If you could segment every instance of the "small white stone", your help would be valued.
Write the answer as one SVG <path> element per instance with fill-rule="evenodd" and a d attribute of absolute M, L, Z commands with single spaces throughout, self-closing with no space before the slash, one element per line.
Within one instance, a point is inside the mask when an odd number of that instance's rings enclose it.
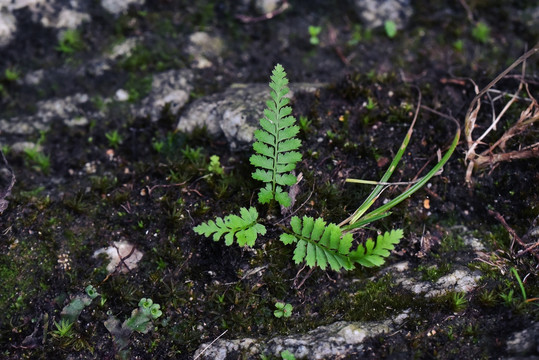
<path fill-rule="evenodd" d="M 140 250 L 135 249 L 133 245 L 125 241 L 121 241 L 119 242 L 113 242 L 114 246 L 99 249 L 94 252 L 93 256 L 94 258 L 103 253 L 107 254 L 110 259 L 110 261 L 107 267 L 107 271 L 111 273 L 115 272 L 119 267 L 119 272 L 126 273 L 134 269 L 138 266 L 138 262 L 143 258 L 143 254 Z"/>
<path fill-rule="evenodd" d="M 122 102 L 124 102 L 128 100 L 129 98 L 129 94 L 126 90 L 122 89 L 118 89 L 115 94 L 115 100 Z"/>

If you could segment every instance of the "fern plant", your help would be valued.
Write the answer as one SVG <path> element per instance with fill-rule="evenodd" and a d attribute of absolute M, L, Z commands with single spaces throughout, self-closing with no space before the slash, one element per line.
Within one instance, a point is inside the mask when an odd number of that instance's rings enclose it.
<path fill-rule="evenodd" d="M 255 179 L 263 182 L 267 185 L 260 190 L 258 199 L 261 204 L 265 204 L 275 200 L 281 205 L 286 207 L 290 206 L 291 200 L 288 193 L 284 191 L 283 186 L 290 186 L 296 184 L 297 177 L 290 172 L 295 169 L 297 162 L 301 161 L 302 155 L 297 151 L 301 145 L 301 141 L 296 136 L 299 131 L 299 127 L 295 125 L 296 119 L 291 115 L 292 109 L 288 106 L 289 100 L 286 96 L 289 91 L 287 78 L 283 67 L 278 63 L 274 68 L 269 86 L 272 90 L 270 94 L 271 99 L 266 102 L 267 107 L 264 111 L 264 117 L 260 119 L 261 129 L 256 130 L 254 134 L 257 141 L 253 143 L 253 148 L 256 153 L 250 157 L 250 162 L 258 169 L 251 175 Z"/>
<path fill-rule="evenodd" d="M 423 186 L 439 171 L 448 160 L 456 148 L 460 135 L 459 128 L 449 149 L 440 161 L 424 177 L 417 180 L 409 189 L 375 210 L 368 211 L 386 187 L 393 184 L 387 182 L 397 166 L 410 140 L 417 117 L 417 113 L 397 153 L 380 182 L 347 178 L 347 182 L 371 184 L 377 185 L 364 203 L 348 218 L 339 224 L 327 223 L 321 218 L 314 219 L 307 216 L 301 218 L 294 216 L 290 223 L 291 229 L 280 236 L 280 240 L 287 245 L 295 244 L 293 260 L 297 264 L 304 262 L 311 267 L 330 268 L 335 271 L 350 270 L 359 264 L 366 267 L 381 266 L 403 236 L 402 230 L 398 229 L 379 235 L 376 240 L 370 239 L 352 249 L 354 242 L 352 233 L 357 229 L 389 215 L 389 210 L 406 199 Z M 295 123 L 289 103 L 286 73 L 281 65 L 277 64 L 272 73 L 270 85 L 271 96 L 260 122 L 261 129 L 255 131 L 254 154 L 250 158 L 250 163 L 256 167 L 252 177 L 265 183 L 258 196 L 258 201 L 262 204 L 276 202 L 285 207 L 290 206 L 291 200 L 284 187 L 296 184 L 297 178 L 292 172 L 302 157 L 298 151 L 302 142 L 296 138 L 299 128 Z M 194 228 L 195 232 L 218 241 L 224 235 L 226 245 L 230 247 L 235 241 L 241 246 L 253 246 L 258 235 L 265 235 L 267 229 L 258 222 L 258 211 L 254 208 L 240 208 L 240 215 L 230 215 L 203 223 Z"/>
<path fill-rule="evenodd" d="M 194 231 L 199 234 L 208 237 L 213 236 L 213 241 L 219 241 L 222 236 L 224 235 L 226 245 L 228 246 L 232 245 L 234 241 L 234 237 L 236 238 L 238 245 L 242 246 L 246 245 L 252 247 L 255 243 L 258 234 L 264 235 L 266 232 L 264 225 L 258 223 L 258 212 L 253 206 L 248 209 L 244 208 L 240 208 L 240 216 L 234 215 L 229 215 L 222 218 L 218 217 L 215 221 L 211 220 L 195 227 Z"/>
<path fill-rule="evenodd" d="M 384 258 L 389 256 L 390 252 L 403 236 L 402 230 L 398 229 L 378 236 L 376 242 L 369 238 L 364 245 L 360 244 L 354 251 L 350 251 L 353 240 L 352 232 L 344 233 L 338 225 L 332 223 L 328 224 L 321 217 L 315 220 L 311 217 L 305 216 L 301 219 L 295 215 L 291 220 L 292 233 L 285 233 L 280 236 L 280 240 L 286 245 L 296 243 L 293 260 L 298 264 L 304 261 L 310 268 L 317 266 L 325 270 L 328 264 L 333 271 L 348 270 L 353 269 L 355 263 L 368 267 L 378 266 L 384 263 Z"/>

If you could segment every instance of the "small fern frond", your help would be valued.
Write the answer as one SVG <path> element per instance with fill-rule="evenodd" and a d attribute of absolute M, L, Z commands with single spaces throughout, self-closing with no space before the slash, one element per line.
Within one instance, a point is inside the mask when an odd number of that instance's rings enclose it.
<path fill-rule="evenodd" d="M 229 215 L 222 218 L 219 217 L 213 220 L 200 224 L 193 229 L 197 234 L 209 237 L 213 235 L 213 240 L 218 242 L 223 235 L 224 235 L 226 245 L 229 246 L 233 244 L 235 237 L 239 245 L 252 247 L 255 243 L 258 234 L 265 235 L 266 229 L 263 225 L 258 223 L 258 213 L 255 207 L 250 207 L 249 209 L 243 208 L 240 209 L 240 216 L 236 215 Z"/>
<path fill-rule="evenodd" d="M 287 245 L 296 243 L 293 259 L 297 265 L 304 261 L 310 267 L 318 266 L 324 271 L 328 264 L 332 270 L 337 271 L 354 269 L 354 262 L 367 267 L 381 266 L 390 252 L 403 236 L 402 230 L 398 229 L 378 236 L 376 244 L 372 239 L 368 239 L 365 245 L 359 245 L 357 249 L 351 252 L 353 238 L 351 233 L 342 234 L 342 229 L 333 223 L 328 224 L 321 218 L 314 219 L 305 215 L 302 219 L 294 215 L 290 223 L 293 232 L 281 234 L 280 240 Z"/>
<path fill-rule="evenodd" d="M 291 225 L 293 234 L 282 234 L 280 240 L 285 244 L 296 244 L 293 259 L 297 265 L 304 261 L 308 266 L 312 267 L 317 266 L 325 270 L 328 264 L 332 270 L 339 271 L 343 268 L 347 270 L 355 268 L 349 258 L 350 249 L 352 242 L 352 234 L 343 235 L 341 229 L 336 225 L 332 223 L 328 224 L 321 218 L 314 219 L 305 215 L 302 220 L 295 215 L 291 220 Z"/>
<path fill-rule="evenodd" d="M 359 245 L 357 249 L 350 254 L 352 261 L 360 264 L 366 267 L 380 266 L 385 262 L 385 258 L 389 256 L 390 251 L 394 250 L 394 246 L 399 243 L 401 238 L 403 237 L 403 233 L 402 229 L 397 229 L 390 232 L 386 232 L 382 235 L 378 235 L 376 242 L 375 242 L 370 238 L 366 241 L 364 245 Z"/>
<path fill-rule="evenodd" d="M 290 206 L 291 200 L 288 194 L 284 191 L 283 186 L 292 186 L 298 179 L 290 172 L 296 168 L 296 163 L 302 160 L 302 155 L 297 151 L 301 145 L 301 141 L 296 138 L 300 128 L 295 124 L 296 120 L 291 114 L 293 110 L 288 105 L 290 100 L 285 96 L 289 91 L 287 78 L 283 67 L 278 63 L 272 72 L 271 81 L 269 85 L 271 89 L 270 93 L 271 99 L 266 102 L 267 107 L 264 111 L 264 117 L 260 119 L 260 128 L 253 133 L 257 141 L 253 145 L 254 153 L 250 158 L 250 162 L 258 169 L 251 175 L 255 179 L 263 182 L 267 185 L 260 190 L 258 199 L 260 203 L 268 203 L 274 200 L 286 207 Z"/>

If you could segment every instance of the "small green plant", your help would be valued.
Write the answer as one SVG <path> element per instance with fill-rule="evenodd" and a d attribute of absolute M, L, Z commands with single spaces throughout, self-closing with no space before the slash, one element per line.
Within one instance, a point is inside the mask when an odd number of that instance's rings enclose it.
<path fill-rule="evenodd" d="M 79 31 L 75 29 L 68 29 L 62 34 L 58 44 L 56 48 L 57 51 L 67 54 L 71 54 L 77 51 L 83 50 L 85 46 Z"/>
<path fill-rule="evenodd" d="M 525 289 L 523 283 L 518 274 L 517 270 L 513 267 L 511 267 L 510 271 L 513 273 L 518 283 L 521 290 L 522 295 L 524 303 L 527 299 L 527 297 Z"/>
<path fill-rule="evenodd" d="M 224 169 L 221 164 L 220 161 L 220 157 L 216 155 L 212 155 L 210 158 L 210 163 L 208 166 L 208 171 L 213 174 L 220 176 L 224 176 Z"/>
<path fill-rule="evenodd" d="M 464 47 L 464 41 L 461 39 L 459 39 L 453 42 L 453 47 L 456 51 L 461 52 L 463 51 Z"/>
<path fill-rule="evenodd" d="M 21 74 L 20 75 L 20 71 L 15 68 L 6 68 L 4 74 L 5 79 L 9 82 L 13 82 L 19 79 Z"/>
<path fill-rule="evenodd" d="M 117 149 L 119 145 L 123 142 L 123 140 L 121 136 L 118 132 L 117 130 L 113 130 L 106 133 L 105 134 L 106 137 L 108 141 L 109 146 L 115 149 Z"/>
<path fill-rule="evenodd" d="M 71 322 L 67 319 L 62 319 L 58 322 L 54 321 L 54 324 L 56 328 L 57 329 L 52 332 L 53 336 L 60 338 L 69 338 L 73 336 L 73 330 L 72 332 L 73 323 Z"/>
<path fill-rule="evenodd" d="M 154 321 L 163 315 L 159 304 L 153 303 L 153 300 L 149 298 L 143 298 L 139 300 L 138 308 L 133 311 L 130 317 L 121 324 L 119 320 L 112 315 L 103 323 L 111 334 L 121 359 L 122 358 L 129 359 L 129 352 L 128 348 L 130 335 L 134 332 L 138 332 L 144 334 L 148 333 L 154 326 Z"/>
<path fill-rule="evenodd" d="M 165 145 L 165 142 L 161 140 L 156 140 L 152 141 L 152 146 L 154 150 L 158 153 L 160 153 L 162 152 Z"/>
<path fill-rule="evenodd" d="M 397 27 L 395 22 L 391 20 L 386 20 L 384 23 L 384 28 L 387 36 L 391 39 L 395 37 L 397 33 Z"/>
<path fill-rule="evenodd" d="M 500 296 L 504 302 L 505 305 L 509 307 L 513 305 L 515 300 L 513 296 L 514 292 L 511 288 L 507 294 L 500 294 Z"/>
<path fill-rule="evenodd" d="M 311 26 L 311 24 L 308 28 L 308 32 L 310 36 L 309 42 L 313 45 L 319 45 L 320 43 L 320 41 L 318 37 L 321 32 L 322 28 L 319 26 Z"/>
<path fill-rule="evenodd" d="M 282 359 L 285 360 L 296 360 L 296 359 L 293 353 L 292 354 L 289 350 L 285 350 L 280 353 Z"/>
<path fill-rule="evenodd" d="M 299 119 L 299 126 L 301 130 L 304 134 L 308 134 L 311 130 L 312 121 L 307 118 L 309 117 L 304 116 L 300 116 Z"/>
<path fill-rule="evenodd" d="M 485 44 L 489 41 L 490 37 L 490 29 L 488 25 L 486 23 L 482 22 L 478 22 L 474 28 L 472 30 L 472 37 L 476 40 L 484 44 Z"/>
<path fill-rule="evenodd" d="M 459 312 L 465 309 L 467 305 L 466 293 L 462 292 L 454 292 L 452 295 L 451 300 L 451 304 L 454 312 Z"/>
<path fill-rule="evenodd" d="M 290 172 L 295 169 L 297 162 L 301 161 L 302 156 L 297 150 L 301 145 L 301 141 L 296 138 L 300 128 L 295 123 L 296 119 L 291 115 L 292 109 L 288 105 L 290 99 L 285 96 L 289 91 L 287 78 L 282 66 L 277 64 L 271 77 L 271 100 L 267 101 L 267 107 L 264 111 L 264 117 L 260 119 L 261 129 L 257 129 L 254 134 L 257 141 L 252 145 L 255 152 L 250 158 L 251 164 L 257 168 L 251 177 L 266 183 L 266 187 L 262 188 L 259 193 L 258 199 L 261 204 L 265 204 L 275 200 L 281 205 L 286 207 L 290 206 L 291 200 L 288 193 L 284 192 L 283 186 L 290 186 L 296 184 L 297 177 Z"/>
<path fill-rule="evenodd" d="M 219 241 L 224 234 L 225 243 L 228 247 L 233 244 L 235 237 L 239 246 L 253 246 L 258 235 L 259 234 L 264 235 L 266 232 L 266 228 L 257 222 L 258 218 L 258 213 L 255 207 L 250 207 L 249 209 L 243 208 L 240 209 L 240 216 L 234 215 L 229 215 L 222 218 L 218 217 L 215 221 L 211 220 L 206 223 L 202 223 L 194 228 L 194 231 L 199 234 L 208 237 L 213 236 L 213 241 Z"/>
<path fill-rule="evenodd" d="M 409 197 L 427 183 L 443 166 L 456 148 L 460 135 L 459 129 L 449 149 L 439 162 L 424 177 L 419 179 L 406 191 L 372 211 L 368 211 L 386 187 L 393 184 L 387 183 L 403 155 L 411 137 L 417 115 L 409 128 L 407 134 L 389 167 L 379 182 L 351 179 L 346 182 L 376 185 L 369 196 L 355 212 L 339 224 L 328 223 L 322 218 L 292 216 L 290 223 L 291 229 L 284 227 L 279 240 L 286 245 L 295 245 L 293 259 L 296 264 L 305 263 L 310 267 L 330 268 L 335 271 L 354 269 L 356 264 L 368 267 L 381 266 L 403 236 L 403 231 L 399 229 L 391 230 L 377 236 L 376 241 L 370 238 L 352 248 L 354 231 L 389 215 L 389 210 Z M 256 168 L 252 177 L 266 184 L 259 192 L 258 200 L 260 204 L 270 204 L 270 211 L 275 199 L 282 207 L 290 206 L 291 200 L 284 187 L 294 185 L 298 179 L 292 172 L 302 157 L 298 150 L 302 142 L 295 137 L 299 131 L 289 105 L 289 99 L 284 96 L 288 93 L 288 80 L 282 66 L 277 64 L 272 73 L 270 85 L 271 100 L 266 102 L 267 107 L 264 111 L 264 117 L 259 120 L 261 128 L 255 131 L 256 142 L 252 145 L 255 152 L 249 160 Z M 194 228 L 195 232 L 217 241 L 224 235 L 226 245 L 231 246 L 235 241 L 241 246 L 253 246 L 258 236 L 266 233 L 266 227 L 258 221 L 258 211 L 252 207 L 248 209 L 242 207 L 239 215 L 228 215 L 200 224 Z M 335 134 L 328 132 L 328 137 Z"/>
<path fill-rule="evenodd" d="M 280 302 L 276 302 L 275 304 L 276 310 L 274 310 L 274 316 L 278 318 L 284 317 L 286 318 L 290 317 L 293 309 L 292 305 L 288 303 Z"/>
<path fill-rule="evenodd" d="M 376 103 L 374 101 L 371 97 L 368 97 L 366 105 L 365 104 L 366 109 L 371 110 L 372 110 L 376 107 Z"/>
<path fill-rule="evenodd" d="M 186 145 L 185 149 L 182 149 L 181 152 L 186 159 L 193 164 L 196 165 L 200 164 L 200 163 L 203 158 L 202 149 L 203 151 L 202 147 L 192 148 L 188 145 Z"/>

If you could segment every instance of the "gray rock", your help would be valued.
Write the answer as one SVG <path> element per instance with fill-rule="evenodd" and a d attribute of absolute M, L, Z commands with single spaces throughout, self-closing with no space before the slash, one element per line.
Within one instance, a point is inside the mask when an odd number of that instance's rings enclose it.
<path fill-rule="evenodd" d="M 189 43 L 186 49 L 187 53 L 192 56 L 195 67 L 200 68 L 205 68 L 210 67 L 213 65 L 212 61 L 217 62 L 221 61 L 221 56 L 225 48 L 224 43 L 221 37 L 215 35 L 211 35 L 205 32 L 195 32 L 189 36 Z"/>
<path fill-rule="evenodd" d="M 237 149 L 252 142 L 254 130 L 258 128 L 259 120 L 263 115 L 264 104 L 269 98 L 269 87 L 264 84 L 234 84 L 223 92 L 211 95 L 198 99 L 192 103 L 180 118 L 177 129 L 186 132 L 191 132 L 197 127 L 206 126 L 208 133 L 212 136 L 217 137 L 224 136 L 232 149 Z M 293 97 L 295 92 L 300 91 L 313 92 L 325 84 L 290 84 L 290 91 L 289 96 Z"/>
<path fill-rule="evenodd" d="M 4 9 L 0 9 L 0 47 L 7 45 L 12 40 L 17 29 L 15 17 Z"/>
<path fill-rule="evenodd" d="M 127 11 L 130 5 L 143 5 L 145 2 L 145 0 L 102 0 L 101 5 L 104 9 L 110 13 L 117 15 L 123 13 Z"/>
<path fill-rule="evenodd" d="M 87 114 L 80 106 L 89 101 L 88 95 L 84 94 L 76 94 L 62 99 L 53 99 L 37 102 L 38 111 L 35 115 L 15 117 L 8 120 L 4 119 L 0 119 L 0 133 L 16 135 L 25 135 L 34 134 L 40 131 L 44 131 L 49 130 L 50 122 L 54 120 L 60 120 L 69 126 L 74 126 L 83 125 L 88 122 L 80 119 L 95 118 L 102 117 L 97 113 L 91 113 Z"/>
<path fill-rule="evenodd" d="M 219 360 L 239 358 L 239 353 L 249 359 L 259 359 L 261 354 L 280 357 L 280 353 L 285 350 L 291 351 L 297 359 L 322 359 L 339 358 L 346 356 L 359 355 L 363 353 L 363 341 L 368 338 L 392 331 L 409 315 L 405 313 L 396 317 L 396 320 L 392 320 L 365 322 L 338 322 L 325 326 L 321 326 L 305 334 L 275 337 L 269 340 L 257 339 L 218 340 L 211 344 L 202 344 L 194 354 L 194 358 Z"/>
<path fill-rule="evenodd" d="M 170 108 L 173 113 L 177 113 L 188 101 L 190 94 L 193 89 L 192 81 L 194 76 L 192 71 L 188 69 L 172 70 L 162 73 L 154 75 L 152 81 L 152 88 L 150 93 L 147 97 L 143 99 L 141 105 L 135 113 L 139 116 L 149 116 L 154 121 L 158 119 L 164 106 L 169 103 Z"/>
<path fill-rule="evenodd" d="M 416 271 L 411 270 L 409 262 L 401 262 L 384 269 L 383 272 L 390 272 L 394 277 L 396 283 L 401 285 L 408 290 L 416 294 L 424 294 L 425 297 L 433 297 L 440 296 L 452 291 L 468 293 L 476 288 L 480 279 L 481 275 L 479 271 L 472 271 L 463 266 L 458 268 L 451 273 L 440 278 L 435 283 L 428 281 L 422 281 Z"/>
<path fill-rule="evenodd" d="M 517 332 L 511 335 L 508 339 L 506 345 L 506 349 L 508 354 L 515 355 L 539 355 L 539 322 L 537 322 L 531 326 L 527 329 Z"/>
<path fill-rule="evenodd" d="M 413 13 L 413 9 L 410 0 L 355 0 L 354 2 L 358 16 L 362 19 L 364 25 L 370 29 L 383 25 L 385 21 L 390 20 L 394 21 L 398 29 L 403 28 Z"/>

